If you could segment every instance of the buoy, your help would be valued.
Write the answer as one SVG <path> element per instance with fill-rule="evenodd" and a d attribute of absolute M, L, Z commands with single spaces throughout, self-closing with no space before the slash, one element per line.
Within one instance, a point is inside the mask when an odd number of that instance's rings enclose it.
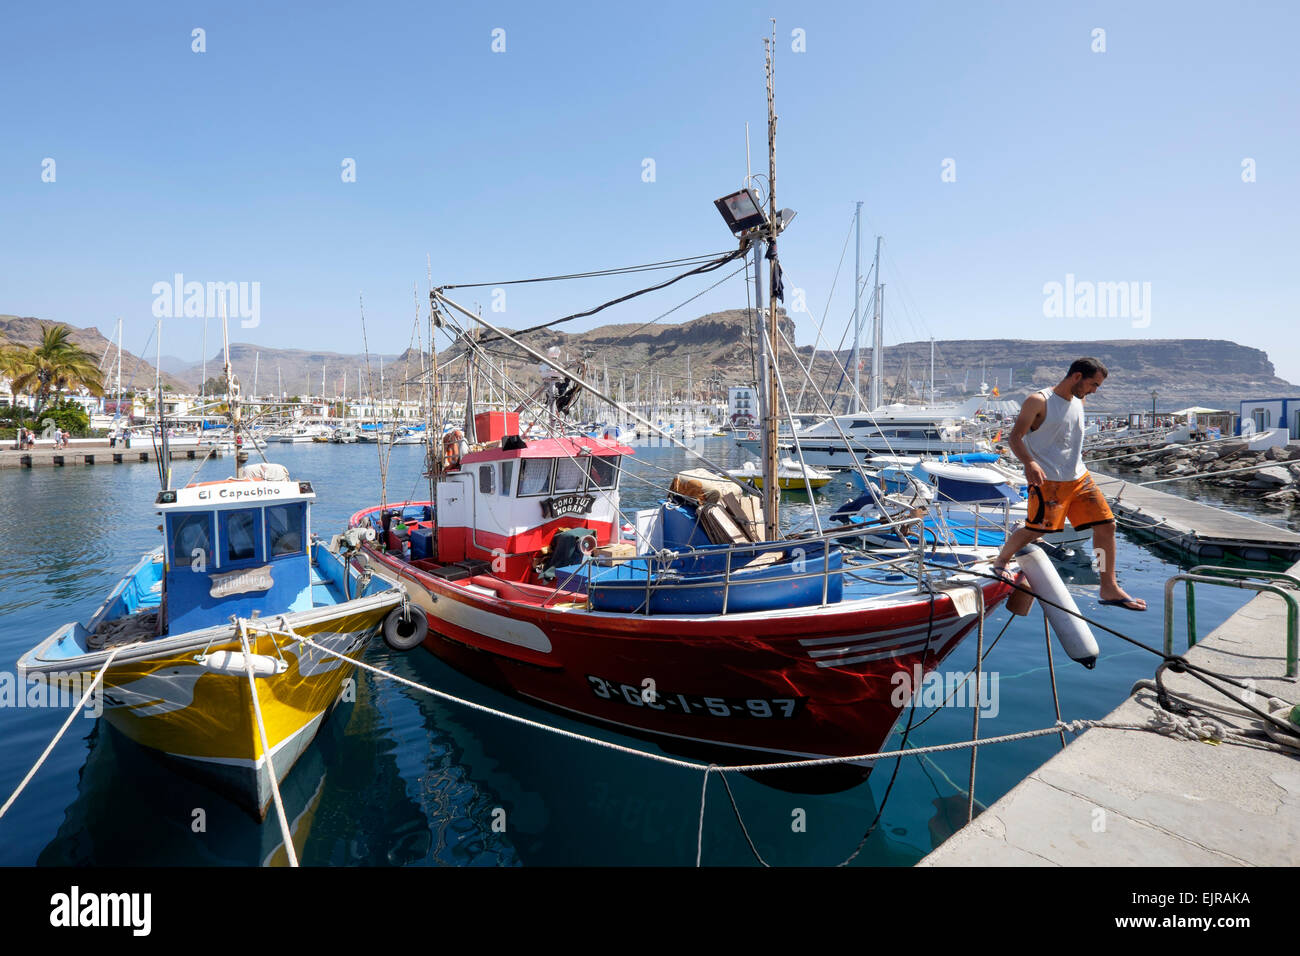
<path fill-rule="evenodd" d="M 1032 591 L 1044 600 L 1043 605 L 1052 629 L 1065 652 L 1073 659 L 1090 669 L 1094 667 L 1099 654 L 1099 647 L 1088 625 L 1079 617 L 1077 605 L 1064 585 L 1051 562 L 1039 548 L 1031 545 L 1019 553 L 1016 557 Z"/>
<path fill-rule="evenodd" d="M 428 632 L 428 623 L 425 613 L 419 608 L 407 605 L 393 609 L 385 619 L 383 626 L 384 641 L 394 650 L 407 651 L 419 646 L 424 640 Z"/>
<path fill-rule="evenodd" d="M 584 535 L 578 542 L 579 549 L 584 556 L 590 556 L 596 549 L 598 545 L 595 536 L 591 535 Z"/>
<path fill-rule="evenodd" d="M 202 658 L 200 662 L 206 669 L 214 673 L 243 677 L 247 675 L 245 653 L 236 651 L 217 651 Z M 252 654 L 246 658 L 252 665 L 254 677 L 269 677 L 287 670 L 287 664 L 281 659 L 273 656 Z"/>

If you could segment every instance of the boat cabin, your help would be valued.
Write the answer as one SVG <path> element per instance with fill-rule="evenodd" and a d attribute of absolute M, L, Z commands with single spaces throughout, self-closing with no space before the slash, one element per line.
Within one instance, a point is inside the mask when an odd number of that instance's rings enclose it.
<path fill-rule="evenodd" d="M 271 607 L 287 613 L 312 608 L 309 505 L 315 496 L 310 483 L 290 480 L 286 471 L 279 467 L 267 478 L 249 477 L 194 483 L 180 489 L 160 491 L 155 501 L 164 519 L 164 598 L 165 632 L 175 633 L 230 623 L 231 615 L 250 616 L 253 611 Z"/>
<path fill-rule="evenodd" d="M 618 488 L 622 456 L 633 454 L 633 450 L 611 439 L 586 437 L 542 439 L 526 442 L 512 436 L 493 448 L 467 453 L 437 486 L 436 514 L 438 526 L 436 555 L 422 554 L 416 535 L 423 531 L 418 521 L 411 542 L 411 558 L 430 557 L 443 564 L 474 560 L 493 561 L 495 573 L 520 581 L 530 573 L 536 553 L 550 546 L 557 532 L 575 528 L 589 529 L 599 547 L 618 540 L 620 524 Z"/>

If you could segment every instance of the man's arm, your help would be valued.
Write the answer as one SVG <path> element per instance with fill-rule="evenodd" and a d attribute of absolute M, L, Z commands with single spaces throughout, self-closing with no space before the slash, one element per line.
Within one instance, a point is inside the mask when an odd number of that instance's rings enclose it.
<path fill-rule="evenodd" d="M 1032 486 L 1041 485 L 1045 478 L 1045 473 L 1034 459 L 1024 440 L 1028 433 L 1045 418 L 1046 401 L 1040 394 L 1034 393 L 1027 397 L 1008 440 L 1008 444 L 1016 456 L 1024 464 L 1027 483 Z"/>

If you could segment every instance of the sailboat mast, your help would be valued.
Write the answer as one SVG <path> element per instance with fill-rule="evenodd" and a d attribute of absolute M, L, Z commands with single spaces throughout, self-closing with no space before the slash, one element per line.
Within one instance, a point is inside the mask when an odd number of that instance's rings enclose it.
<path fill-rule="evenodd" d="M 882 345 L 883 341 L 881 296 L 882 288 L 880 281 L 880 254 L 882 237 L 877 236 L 874 264 L 874 273 L 876 278 L 875 293 L 875 307 L 873 325 L 872 369 L 871 374 L 870 401 L 871 411 L 881 406 L 881 388 L 883 369 Z"/>
<path fill-rule="evenodd" d="M 224 363 L 224 374 L 226 382 L 227 396 L 227 401 L 230 413 L 230 431 L 233 436 L 238 436 L 240 424 L 240 413 L 238 400 L 233 380 L 233 374 L 230 360 L 228 334 L 228 322 L 224 301 L 222 311 L 222 328 Z M 235 478 L 242 478 L 242 465 L 240 447 L 236 443 L 235 460 Z"/>
<path fill-rule="evenodd" d="M 861 248 L 861 213 L 862 201 L 856 202 L 855 219 L 856 248 L 855 255 L 854 311 L 853 315 L 854 329 L 854 344 L 852 353 L 854 384 L 851 413 L 857 415 L 860 411 L 860 361 L 859 357 L 860 341 L 860 301 L 861 281 L 860 270 Z"/>
<path fill-rule="evenodd" d="M 930 404 L 933 405 L 935 401 L 935 370 L 934 366 L 935 356 L 935 342 L 932 335 L 930 345 Z"/>

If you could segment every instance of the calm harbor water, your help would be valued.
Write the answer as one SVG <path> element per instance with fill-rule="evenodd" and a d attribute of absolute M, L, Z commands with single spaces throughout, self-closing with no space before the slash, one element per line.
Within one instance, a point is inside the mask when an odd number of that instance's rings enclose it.
<path fill-rule="evenodd" d="M 356 702 L 340 704 L 283 786 L 300 858 L 305 865 L 687 865 L 695 863 L 702 775 L 598 748 L 429 697 L 361 672 Z M 0 824 L 0 865 L 250 865 L 285 861 L 275 816 L 260 826 L 223 798 L 175 773 L 99 721 L 80 717 Z M 158 543 L 153 465 L 0 472 L 0 674 L 13 676 L 19 656 L 67 620 L 86 620 L 138 556 Z M 834 795 L 787 794 L 745 777 L 729 780 L 749 837 L 772 865 L 832 865 L 852 854 L 879 811 L 881 820 L 854 865 L 911 865 L 964 822 L 969 751 L 904 759 L 885 801 L 895 760 L 884 761 L 863 785 Z M 979 731 L 984 737 L 1049 726 L 1054 718 L 1041 613 L 1014 620 L 985 663 L 997 707 L 984 710 Z M 317 489 L 312 529 L 323 537 L 341 530 L 351 512 L 379 500 L 378 454 L 374 446 L 270 445 L 266 454 Z M 1153 647 L 1161 643 L 1163 582 L 1182 568 L 1171 558 L 1121 535 L 1119 559 L 1123 584 L 1153 606 L 1146 615 L 1098 606 L 1096 573 L 1081 568 L 1067 580 L 1082 611 Z M 1101 717 L 1120 703 L 1135 680 L 1152 676 L 1156 657 L 1099 631 L 1102 657 L 1091 672 L 1055 653 L 1063 717 Z M 373 665 L 501 710 L 645 750 L 652 745 L 558 716 L 483 688 L 443 665 L 423 649 L 399 655 L 377 640 L 363 658 Z M 0 800 L 11 793 L 67 716 L 57 709 L 6 705 L 0 713 Z M 1060 748 L 1057 737 L 981 748 L 975 796 L 990 804 Z M 705 865 L 756 863 L 719 780 L 710 780 L 701 856 Z M 970 738 L 972 709 L 918 707 L 910 745 L 922 746 Z M 427 496 L 420 446 L 394 448 L 388 476 L 388 500 Z M 681 450 L 655 442 L 637 444 L 639 472 L 659 484 L 689 461 Z M 1198 593 L 1198 618 L 1204 633 L 1245 602 L 1239 592 L 1210 588 Z M 1289 526 L 1290 512 L 1184 485 L 1176 490 Z M 692 445 L 716 460 L 739 465 L 746 456 L 727 438 L 707 438 Z M 974 661 L 974 635 L 943 664 L 943 672 L 965 671 Z M 656 500 L 650 487 L 627 476 L 624 498 L 633 507 Z M 853 493 L 839 480 L 817 499 L 831 508 Z M 1009 615 L 1000 609 L 988 620 L 986 642 L 1000 632 Z M 175 462 L 174 483 L 188 481 L 194 463 Z M 228 460 L 208 464 L 204 477 L 219 477 L 231 467 Z"/>

